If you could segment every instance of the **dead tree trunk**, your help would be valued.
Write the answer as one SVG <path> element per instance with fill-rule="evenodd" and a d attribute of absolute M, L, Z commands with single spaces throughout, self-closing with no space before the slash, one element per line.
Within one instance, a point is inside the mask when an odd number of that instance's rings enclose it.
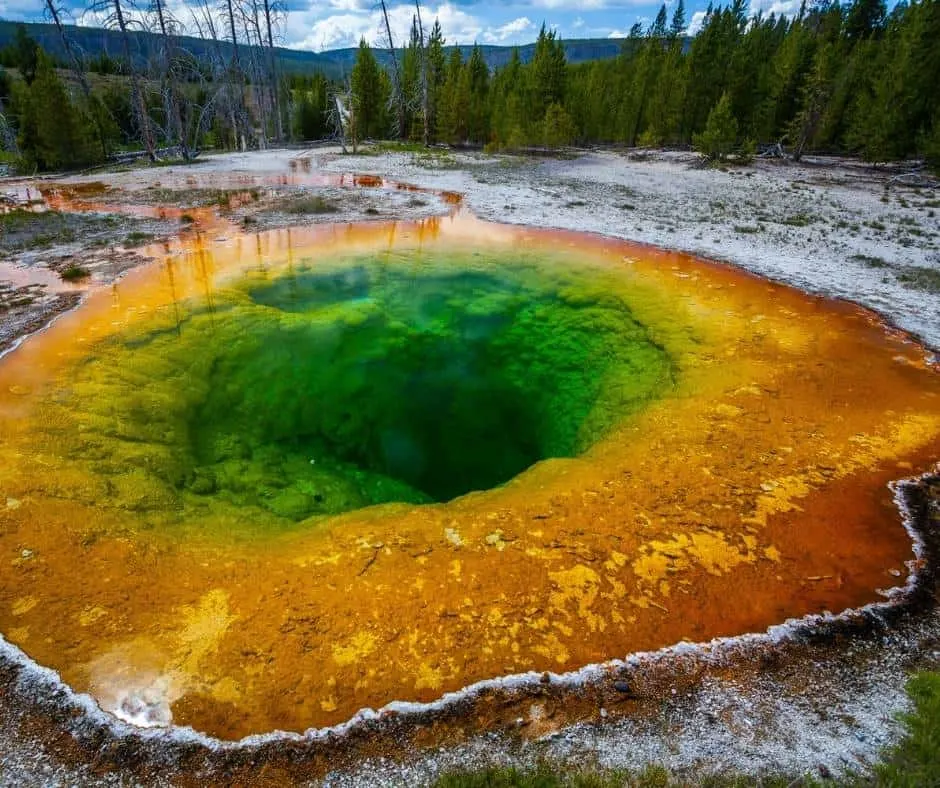
<path fill-rule="evenodd" d="M 236 111 L 240 115 L 240 110 L 245 107 L 243 77 L 241 71 L 233 4 L 232 0 L 226 0 L 227 16 L 229 24 L 232 47 L 232 53 L 229 78 L 233 86 L 233 92 L 238 96 L 240 107 L 233 109 L 232 121 L 237 144 L 243 152 L 247 149 L 247 140 L 245 131 L 236 116 Z"/>
<path fill-rule="evenodd" d="M 273 91 L 274 110 L 276 120 L 275 129 L 278 141 L 284 141 L 283 119 L 280 95 L 280 81 L 278 64 L 273 42 L 273 29 L 272 16 L 277 9 L 273 9 L 271 0 L 263 0 L 263 6 L 266 25 L 269 62 Z"/>
<path fill-rule="evenodd" d="M 15 132 L 7 120 L 2 99 L 0 99 L 0 149 L 16 154 L 19 153 Z"/>
<path fill-rule="evenodd" d="M 153 0 L 163 46 L 162 59 L 162 90 L 165 108 L 167 136 L 171 146 L 175 145 L 179 150 L 181 158 L 187 162 L 192 160 L 192 153 L 189 147 L 183 125 L 181 105 L 182 100 L 176 78 L 176 59 L 175 44 L 168 28 L 164 6 L 164 0 Z"/>
<path fill-rule="evenodd" d="M 387 38 L 388 48 L 392 63 L 393 100 L 396 106 L 399 139 L 405 139 L 407 135 L 407 121 L 401 74 L 390 26 L 385 0 L 381 0 L 381 5 Z"/>
<path fill-rule="evenodd" d="M 258 14 L 258 5 L 256 0 L 251 0 L 249 8 L 242 7 L 242 21 L 247 45 L 247 55 L 248 63 L 245 72 L 248 76 L 249 85 L 253 90 L 253 97 L 260 116 L 260 133 L 258 137 L 259 149 L 265 149 L 267 140 L 267 101 L 262 69 L 257 60 L 259 53 L 263 53 L 263 43 Z"/>
<path fill-rule="evenodd" d="M 423 135 L 423 144 L 427 147 L 430 141 L 430 101 L 429 78 L 429 54 L 424 35 L 420 9 L 420 0 L 415 0 L 420 42 L 422 97 Z"/>
<path fill-rule="evenodd" d="M 232 47 L 231 67 L 234 69 L 238 67 L 239 63 L 239 56 L 236 29 L 234 14 L 234 8 L 232 0 L 226 0 L 227 16 L 230 28 L 230 32 Z"/>
<path fill-rule="evenodd" d="M 203 22 L 209 38 L 212 42 L 215 55 L 214 81 L 222 86 L 220 92 L 221 96 L 219 116 L 227 117 L 231 131 L 234 149 L 238 147 L 239 138 L 237 112 L 234 89 L 230 65 L 222 49 L 219 36 L 213 16 L 209 6 L 209 0 L 201 0 L 200 7 Z M 192 10 L 192 16 L 196 27 L 201 37 L 206 38 L 199 16 Z"/>
<path fill-rule="evenodd" d="M 333 106 L 330 113 L 330 118 L 336 126 L 340 136 L 340 140 L 343 153 L 347 153 L 346 146 L 347 140 L 351 140 L 354 155 L 357 151 L 357 140 L 355 126 L 355 120 L 351 111 L 343 101 L 338 92 L 333 95 Z"/>
<path fill-rule="evenodd" d="M 133 62 L 127 25 L 120 0 L 112 0 L 114 11 L 114 16 L 121 33 L 123 50 L 131 81 L 132 99 L 139 131 L 148 157 L 151 162 L 157 161 L 155 145 L 143 90 L 139 76 Z"/>

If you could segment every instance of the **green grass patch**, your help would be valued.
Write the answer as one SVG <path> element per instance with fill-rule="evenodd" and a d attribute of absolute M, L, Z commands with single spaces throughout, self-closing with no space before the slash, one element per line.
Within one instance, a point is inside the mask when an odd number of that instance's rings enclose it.
<path fill-rule="evenodd" d="M 446 151 L 436 150 L 427 150 L 414 154 L 412 158 L 412 164 L 428 169 L 437 170 L 458 169 L 461 167 L 455 156 Z"/>
<path fill-rule="evenodd" d="M 74 216 L 53 211 L 31 211 L 23 209 L 16 209 L 5 214 L 0 214 L 0 244 L 7 251 L 20 251 L 46 248 L 75 241 L 79 237 L 77 230 L 81 227 L 83 234 L 100 228 L 102 224 L 107 225 L 103 220 L 90 217 Z"/>
<path fill-rule="evenodd" d="M 359 149 L 358 155 L 367 156 L 373 156 L 388 153 L 416 153 L 425 154 L 433 151 L 421 143 L 406 141 L 381 141 Z"/>
<path fill-rule="evenodd" d="M 74 282 L 81 281 L 90 277 L 91 273 L 87 268 L 76 264 L 71 264 L 60 272 L 61 279 L 68 282 Z"/>
<path fill-rule="evenodd" d="M 915 266 L 906 266 L 897 273 L 897 278 L 899 282 L 912 289 L 920 290 L 934 294 L 940 294 L 940 270 Z"/>
<path fill-rule="evenodd" d="M 788 216 L 782 220 L 782 224 L 795 227 L 803 227 L 808 226 L 816 222 L 816 218 L 804 213 L 799 213 Z"/>
<path fill-rule="evenodd" d="M 702 788 L 742 788 L 756 786 L 763 788 L 787 788 L 794 786 L 806 788 L 820 784 L 809 778 L 793 779 L 789 777 L 769 775 L 762 776 L 758 779 L 731 774 L 704 775 L 695 779 L 677 778 L 662 766 L 649 766 L 639 772 L 613 771 L 573 770 L 563 765 L 546 762 L 527 770 L 512 768 L 492 768 L 476 772 L 457 772 L 444 775 L 434 784 L 435 788 L 688 788 L 693 785 Z"/>
<path fill-rule="evenodd" d="M 901 717 L 905 732 L 903 739 L 887 752 L 882 763 L 875 768 L 874 784 L 902 788 L 940 785 L 940 673 L 930 672 L 914 676 L 908 683 L 907 692 L 913 703 L 913 709 Z"/>
<path fill-rule="evenodd" d="M 567 771 L 546 762 L 531 770 L 522 770 L 514 768 L 492 768 L 477 772 L 454 773 L 442 776 L 435 784 L 435 788 L 625 788 L 666 788 L 669 784 L 669 774 L 663 768 L 651 767 L 636 775 L 620 772 L 601 773 L 588 771 Z"/>
<path fill-rule="evenodd" d="M 881 257 L 862 254 L 851 255 L 850 259 L 858 261 L 871 268 L 882 268 L 889 267 L 889 263 Z"/>
<path fill-rule="evenodd" d="M 141 231 L 132 231 L 125 236 L 124 243 L 125 246 L 136 246 L 145 244 L 153 240 L 154 236 L 153 234 Z"/>
<path fill-rule="evenodd" d="M 284 212 L 295 215 L 316 215 L 331 214 L 339 212 L 340 207 L 335 201 L 329 200 L 319 195 L 307 196 L 291 200 L 283 204 L 282 209 Z"/>

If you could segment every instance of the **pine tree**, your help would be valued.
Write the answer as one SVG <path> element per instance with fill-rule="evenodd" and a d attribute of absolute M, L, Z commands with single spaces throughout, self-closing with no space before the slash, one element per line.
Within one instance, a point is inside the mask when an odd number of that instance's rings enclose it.
<path fill-rule="evenodd" d="M 423 122 L 422 114 L 420 109 L 422 104 L 421 78 L 422 58 L 422 45 L 416 17 L 413 17 L 412 26 L 409 42 L 402 59 L 401 76 L 405 102 L 406 123 L 409 139 L 420 139 L 422 134 Z"/>
<path fill-rule="evenodd" d="M 737 139 L 738 125 L 732 111 L 730 96 L 726 91 L 710 112 L 703 133 L 692 136 L 695 149 L 711 160 L 722 161 L 734 150 Z"/>
<path fill-rule="evenodd" d="M 660 8 L 648 33 L 649 38 L 662 39 L 666 38 L 667 26 L 667 13 L 665 3 L 663 3 Z"/>
<path fill-rule="evenodd" d="M 466 113 L 469 100 L 469 85 L 466 79 L 463 79 L 464 67 L 459 47 L 454 47 L 448 59 L 441 94 L 438 118 L 438 135 L 440 139 L 453 143 L 465 141 L 466 129 Z"/>
<path fill-rule="evenodd" d="M 489 81 L 489 71 L 479 47 L 475 44 L 467 64 L 465 78 L 469 84 L 467 88 L 469 104 L 467 111 L 467 135 L 470 140 L 479 143 L 486 143 L 489 139 L 489 114 L 488 103 Z"/>
<path fill-rule="evenodd" d="M 358 139 L 373 137 L 381 138 L 387 135 L 388 127 L 387 104 L 390 90 L 387 76 L 382 72 L 374 55 L 364 37 L 360 43 L 351 77 L 351 87 L 354 103 L 354 110 L 357 116 L 355 125 Z"/>
<path fill-rule="evenodd" d="M 441 99 L 446 73 L 446 59 L 444 51 L 445 41 L 440 23 L 436 18 L 428 40 L 429 90 L 429 97 L 430 111 L 429 126 L 432 134 L 437 138 L 438 120 L 441 103 Z"/>
<path fill-rule="evenodd" d="M 564 108 L 556 102 L 549 106 L 542 124 L 541 141 L 544 146 L 550 148 L 556 148 L 570 145 L 574 140 L 576 132 L 573 122 Z"/>
<path fill-rule="evenodd" d="M 825 42 L 818 47 L 808 76 L 803 86 L 801 106 L 791 125 L 793 144 L 793 158 L 798 161 L 807 147 L 812 146 L 823 118 L 829 106 L 839 61 L 839 52 L 835 43 Z"/>
<path fill-rule="evenodd" d="M 510 62 L 493 76 L 490 92 L 491 116 L 491 134 L 493 143 L 500 149 L 509 149 L 522 147 L 525 143 L 525 101 L 526 89 L 524 83 L 524 72 L 518 49 L 514 48 L 511 54 Z"/>
<path fill-rule="evenodd" d="M 709 5 L 702 29 L 692 42 L 688 57 L 688 83 L 695 88 L 687 91 L 683 123 L 686 136 L 704 127 L 709 113 L 728 88 L 728 79 L 732 58 L 747 23 L 744 11 L 744 0 L 734 0 L 732 6 L 715 10 Z"/>
<path fill-rule="evenodd" d="M 848 40 L 854 42 L 862 40 L 880 32 L 884 26 L 886 15 L 886 6 L 883 0 L 854 0 L 848 10 L 845 22 L 845 34 Z"/>
<path fill-rule="evenodd" d="M 329 85 L 322 74 L 316 74 L 312 77 L 304 77 L 296 78 L 291 91 L 294 97 L 291 124 L 291 137 L 298 141 L 319 139 L 326 134 L 329 96 Z"/>
<path fill-rule="evenodd" d="M 682 53 L 682 38 L 673 38 L 665 57 L 660 66 L 651 90 L 647 113 L 647 124 L 639 142 L 644 145 L 656 145 L 679 140 L 680 133 L 679 129 L 686 82 L 685 63 Z"/>
<path fill-rule="evenodd" d="M 529 105 L 530 117 L 533 123 L 541 122 L 548 107 L 553 103 L 564 105 L 565 98 L 567 75 L 565 50 L 563 44 L 558 40 L 554 31 L 548 31 L 543 23 L 536 43 L 532 61 L 529 67 L 531 71 Z"/>
<path fill-rule="evenodd" d="M 928 165 L 936 174 L 940 175 L 940 112 L 932 120 L 931 125 L 924 130 L 920 142 L 920 146 Z"/>
<path fill-rule="evenodd" d="M 24 24 L 19 24 L 16 28 L 12 44 L 16 66 L 27 85 L 31 85 L 35 77 L 38 68 L 39 52 L 40 47 L 37 41 L 30 36 Z"/>
<path fill-rule="evenodd" d="M 20 86 L 16 101 L 19 112 L 19 148 L 27 164 L 46 170 L 73 168 L 93 162 L 100 153 L 93 136 L 91 119 L 72 100 L 48 56 L 39 49 L 35 77 L 29 86 Z"/>
<path fill-rule="evenodd" d="M 669 30 L 669 33 L 672 38 L 677 39 L 684 35 L 687 25 L 685 11 L 684 0 L 679 0 L 673 14 Z"/>

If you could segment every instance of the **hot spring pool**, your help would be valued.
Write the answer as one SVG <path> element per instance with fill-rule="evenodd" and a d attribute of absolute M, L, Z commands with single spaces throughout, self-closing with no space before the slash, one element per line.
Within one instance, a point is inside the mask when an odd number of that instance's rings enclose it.
<path fill-rule="evenodd" d="M 199 235 L 150 251 L 160 258 L 89 300 L 0 361 L 0 632 L 121 718 L 147 725 L 179 723 L 223 738 L 333 724 L 394 701 L 429 701 L 477 681 L 528 671 L 567 671 L 641 650 L 764 629 L 787 618 L 877 600 L 877 590 L 903 584 L 913 552 L 886 482 L 925 470 L 940 453 L 940 382 L 920 347 L 855 306 L 829 301 L 691 257 L 579 234 L 502 227 L 457 217 L 414 225 L 332 226 L 213 238 Z"/>

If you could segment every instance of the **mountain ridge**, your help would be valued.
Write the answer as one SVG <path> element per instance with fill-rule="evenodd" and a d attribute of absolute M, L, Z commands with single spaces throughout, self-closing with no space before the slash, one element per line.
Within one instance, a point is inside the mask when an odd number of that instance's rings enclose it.
<path fill-rule="evenodd" d="M 349 74 L 355 61 L 357 48 L 353 47 L 317 52 L 280 47 L 275 48 L 279 64 L 286 73 L 310 74 L 319 71 L 332 79 L 340 79 Z M 66 29 L 71 41 L 91 58 L 106 54 L 115 58 L 123 57 L 123 47 L 119 32 L 110 29 L 67 25 Z M 17 27 L 22 23 L 30 34 L 47 52 L 60 57 L 66 56 L 60 38 L 54 25 L 47 23 L 17 22 L 0 19 L 0 49 L 12 42 Z M 569 63 L 579 63 L 615 57 L 621 52 L 625 39 L 575 39 L 563 41 Z M 491 69 L 498 68 L 509 62 L 513 49 L 518 49 L 522 62 L 528 62 L 534 53 L 535 42 L 518 46 L 480 44 L 485 61 Z M 145 60 L 156 51 L 159 44 L 159 36 L 143 31 L 130 31 L 135 57 Z M 216 46 L 214 41 L 188 36 L 178 36 L 181 46 L 202 59 Z M 450 45 L 445 47 L 448 53 L 456 46 L 467 59 L 474 45 Z M 386 50 L 374 49 L 380 62 L 387 64 L 389 56 Z M 221 40 L 219 44 L 224 54 L 230 53 L 231 43 Z"/>

